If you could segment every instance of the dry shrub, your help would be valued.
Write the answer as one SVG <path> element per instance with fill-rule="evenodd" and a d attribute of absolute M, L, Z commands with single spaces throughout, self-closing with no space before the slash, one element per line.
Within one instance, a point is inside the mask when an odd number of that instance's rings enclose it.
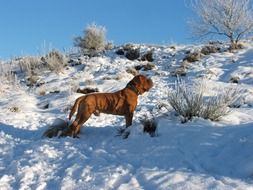
<path fill-rule="evenodd" d="M 181 66 L 175 69 L 175 70 L 170 72 L 170 75 L 174 77 L 186 76 L 187 72 L 187 69 L 185 67 L 181 67 Z"/>
<path fill-rule="evenodd" d="M 38 89 L 38 94 L 41 96 L 45 96 L 47 92 L 45 88 L 43 87 L 42 87 Z"/>
<path fill-rule="evenodd" d="M 74 45 L 78 47 L 80 47 L 83 52 L 84 53 L 90 56 L 93 56 L 100 52 L 104 51 L 108 43 L 106 41 L 106 31 L 105 27 L 96 25 L 97 24 L 93 23 L 87 26 L 84 31 L 84 36 L 82 37 L 76 37 L 74 40 Z"/>
<path fill-rule="evenodd" d="M 45 67 L 45 65 L 43 65 L 43 63 L 39 57 L 31 56 L 27 56 L 29 57 L 24 57 L 18 60 L 20 61 L 18 62 L 21 72 L 23 72 L 27 75 L 25 76 L 31 76 L 36 74 L 42 71 Z"/>
<path fill-rule="evenodd" d="M 229 88 L 224 90 L 225 89 L 220 89 L 218 94 L 214 96 L 204 97 L 205 89 L 202 84 L 195 84 L 191 86 L 187 85 L 183 82 L 176 81 L 178 82 L 175 85 L 175 89 L 170 91 L 168 95 L 168 100 L 170 104 L 174 109 L 177 113 L 183 117 L 183 121 L 181 122 L 186 122 L 194 117 L 201 117 L 205 119 L 209 119 L 213 121 L 217 121 L 223 116 L 229 113 L 230 110 L 229 107 L 232 104 L 238 99 L 238 90 Z"/>
<path fill-rule="evenodd" d="M 56 73 L 61 73 L 66 65 L 67 65 L 67 61 L 64 55 L 60 53 L 60 52 L 56 50 L 53 50 L 46 55 L 46 56 L 41 58 L 42 60 L 47 66 L 50 70 Z"/>
<path fill-rule="evenodd" d="M 8 62 L 0 62 L 0 84 L 4 84 L 11 85 L 13 87 L 19 87 L 19 82 L 16 75 L 16 71 L 14 70 L 16 70 L 15 66 L 12 61 Z"/>
<path fill-rule="evenodd" d="M 40 75 L 46 70 L 47 70 L 46 66 L 43 62 L 40 57 L 32 56 L 27 56 L 29 57 L 24 57 L 19 59 L 18 62 L 19 67 L 21 72 L 24 73 L 26 80 L 27 85 L 30 86 L 38 86 L 43 85 L 41 84 L 45 82 L 40 83 L 39 81 L 40 79 L 39 75 Z"/>
<path fill-rule="evenodd" d="M 10 112 L 14 112 L 15 113 L 20 112 L 20 108 L 16 106 L 12 106 L 14 107 L 10 107 L 9 110 Z"/>
<path fill-rule="evenodd" d="M 114 46 L 113 42 L 107 42 L 105 46 L 105 50 L 111 50 L 115 47 Z"/>
<path fill-rule="evenodd" d="M 38 82 L 39 82 L 40 78 L 35 74 L 34 75 L 30 74 L 31 75 L 27 77 L 27 85 L 30 86 L 40 86 Z"/>
<path fill-rule="evenodd" d="M 140 73 L 134 68 L 128 68 L 127 67 L 126 72 L 132 74 L 134 76 L 138 75 Z"/>

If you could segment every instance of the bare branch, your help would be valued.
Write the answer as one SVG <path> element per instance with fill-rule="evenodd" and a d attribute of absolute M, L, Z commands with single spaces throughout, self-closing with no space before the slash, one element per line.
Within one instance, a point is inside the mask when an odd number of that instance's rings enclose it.
<path fill-rule="evenodd" d="M 239 0 L 241 1 L 235 0 L 192 0 L 191 5 L 194 11 L 197 15 L 197 19 L 194 20 L 188 23 L 191 25 L 193 35 L 199 37 L 214 35 L 224 36 L 229 39 L 231 43 L 236 43 L 240 40 L 245 36 L 253 31 L 253 11 L 251 5 L 250 7 L 251 0 Z"/>

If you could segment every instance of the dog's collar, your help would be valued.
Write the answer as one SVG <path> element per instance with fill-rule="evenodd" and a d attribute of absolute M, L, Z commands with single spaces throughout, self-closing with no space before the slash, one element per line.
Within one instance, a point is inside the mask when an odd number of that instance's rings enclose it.
<path fill-rule="evenodd" d="M 131 90 L 137 94 L 135 95 L 139 95 L 140 94 L 138 90 L 135 86 L 131 84 L 127 84 L 127 86 L 125 86 Z"/>

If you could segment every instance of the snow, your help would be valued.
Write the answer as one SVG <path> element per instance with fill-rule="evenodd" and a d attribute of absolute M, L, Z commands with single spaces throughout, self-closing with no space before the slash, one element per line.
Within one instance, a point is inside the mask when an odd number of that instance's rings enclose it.
<path fill-rule="evenodd" d="M 166 95 L 177 78 L 170 76 L 170 72 L 179 66 L 188 50 L 199 49 L 199 46 L 178 46 L 174 49 L 169 47 L 153 47 L 155 62 L 156 66 L 154 70 L 140 72 L 152 78 L 154 86 L 150 91 L 139 97 L 138 105 L 134 117 L 129 137 L 125 139 L 117 135 L 117 130 L 125 125 L 124 117 L 101 114 L 99 117 L 92 116 L 85 124 L 81 131 L 80 138 L 42 138 L 43 132 L 57 120 L 66 120 L 70 108 L 76 98 L 82 95 L 74 92 L 78 87 L 96 87 L 101 91 L 112 92 L 124 87 L 133 76 L 125 71 L 126 69 L 143 63 L 137 60 L 133 61 L 109 52 L 102 56 L 89 59 L 80 57 L 82 64 L 75 66 L 68 66 L 61 74 L 47 73 L 40 76 L 40 80 L 46 82 L 41 87 L 28 88 L 23 81 L 12 84 L 1 84 L 0 99 L 0 189 L 25 189 L 67 189 L 116 189 L 123 190 L 130 189 L 159 190 L 172 189 L 207 189 L 248 190 L 253 189 L 253 155 L 252 151 L 253 141 L 253 47 L 251 43 L 247 48 L 232 53 L 224 52 L 203 56 L 200 61 L 190 64 L 185 80 L 190 83 L 196 80 L 206 81 L 206 93 L 211 94 L 222 88 L 237 87 L 241 89 L 242 100 L 239 107 L 231 108 L 231 112 L 216 122 L 199 118 L 195 118 L 187 123 L 181 123 L 180 119 L 169 105 Z M 145 114 L 155 116 L 158 128 L 154 138 L 143 132 L 141 120 Z M 239 84 L 230 84 L 229 79 L 233 76 L 240 76 Z M 152 47 L 141 46 L 142 53 Z M 167 109 L 158 106 L 166 103 Z"/>

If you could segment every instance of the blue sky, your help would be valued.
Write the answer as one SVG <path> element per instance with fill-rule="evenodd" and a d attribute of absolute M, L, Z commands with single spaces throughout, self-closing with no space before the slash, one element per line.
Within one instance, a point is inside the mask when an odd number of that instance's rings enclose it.
<path fill-rule="evenodd" d="M 98 25 L 106 26 L 107 31 L 107 39 L 118 45 L 129 42 L 140 43 L 169 44 L 173 43 L 182 44 L 191 43 L 189 28 L 187 25 L 187 21 L 193 14 L 191 10 L 184 4 L 190 0 L 127 0 L 123 1 L 117 0 L 9 0 L 0 2 L 0 22 L 1 26 L 0 33 L 0 59 L 22 55 L 28 55 L 41 54 L 47 48 L 52 47 L 62 51 L 65 48 L 73 47 L 73 37 L 81 35 L 87 24 L 94 22 Z"/>

